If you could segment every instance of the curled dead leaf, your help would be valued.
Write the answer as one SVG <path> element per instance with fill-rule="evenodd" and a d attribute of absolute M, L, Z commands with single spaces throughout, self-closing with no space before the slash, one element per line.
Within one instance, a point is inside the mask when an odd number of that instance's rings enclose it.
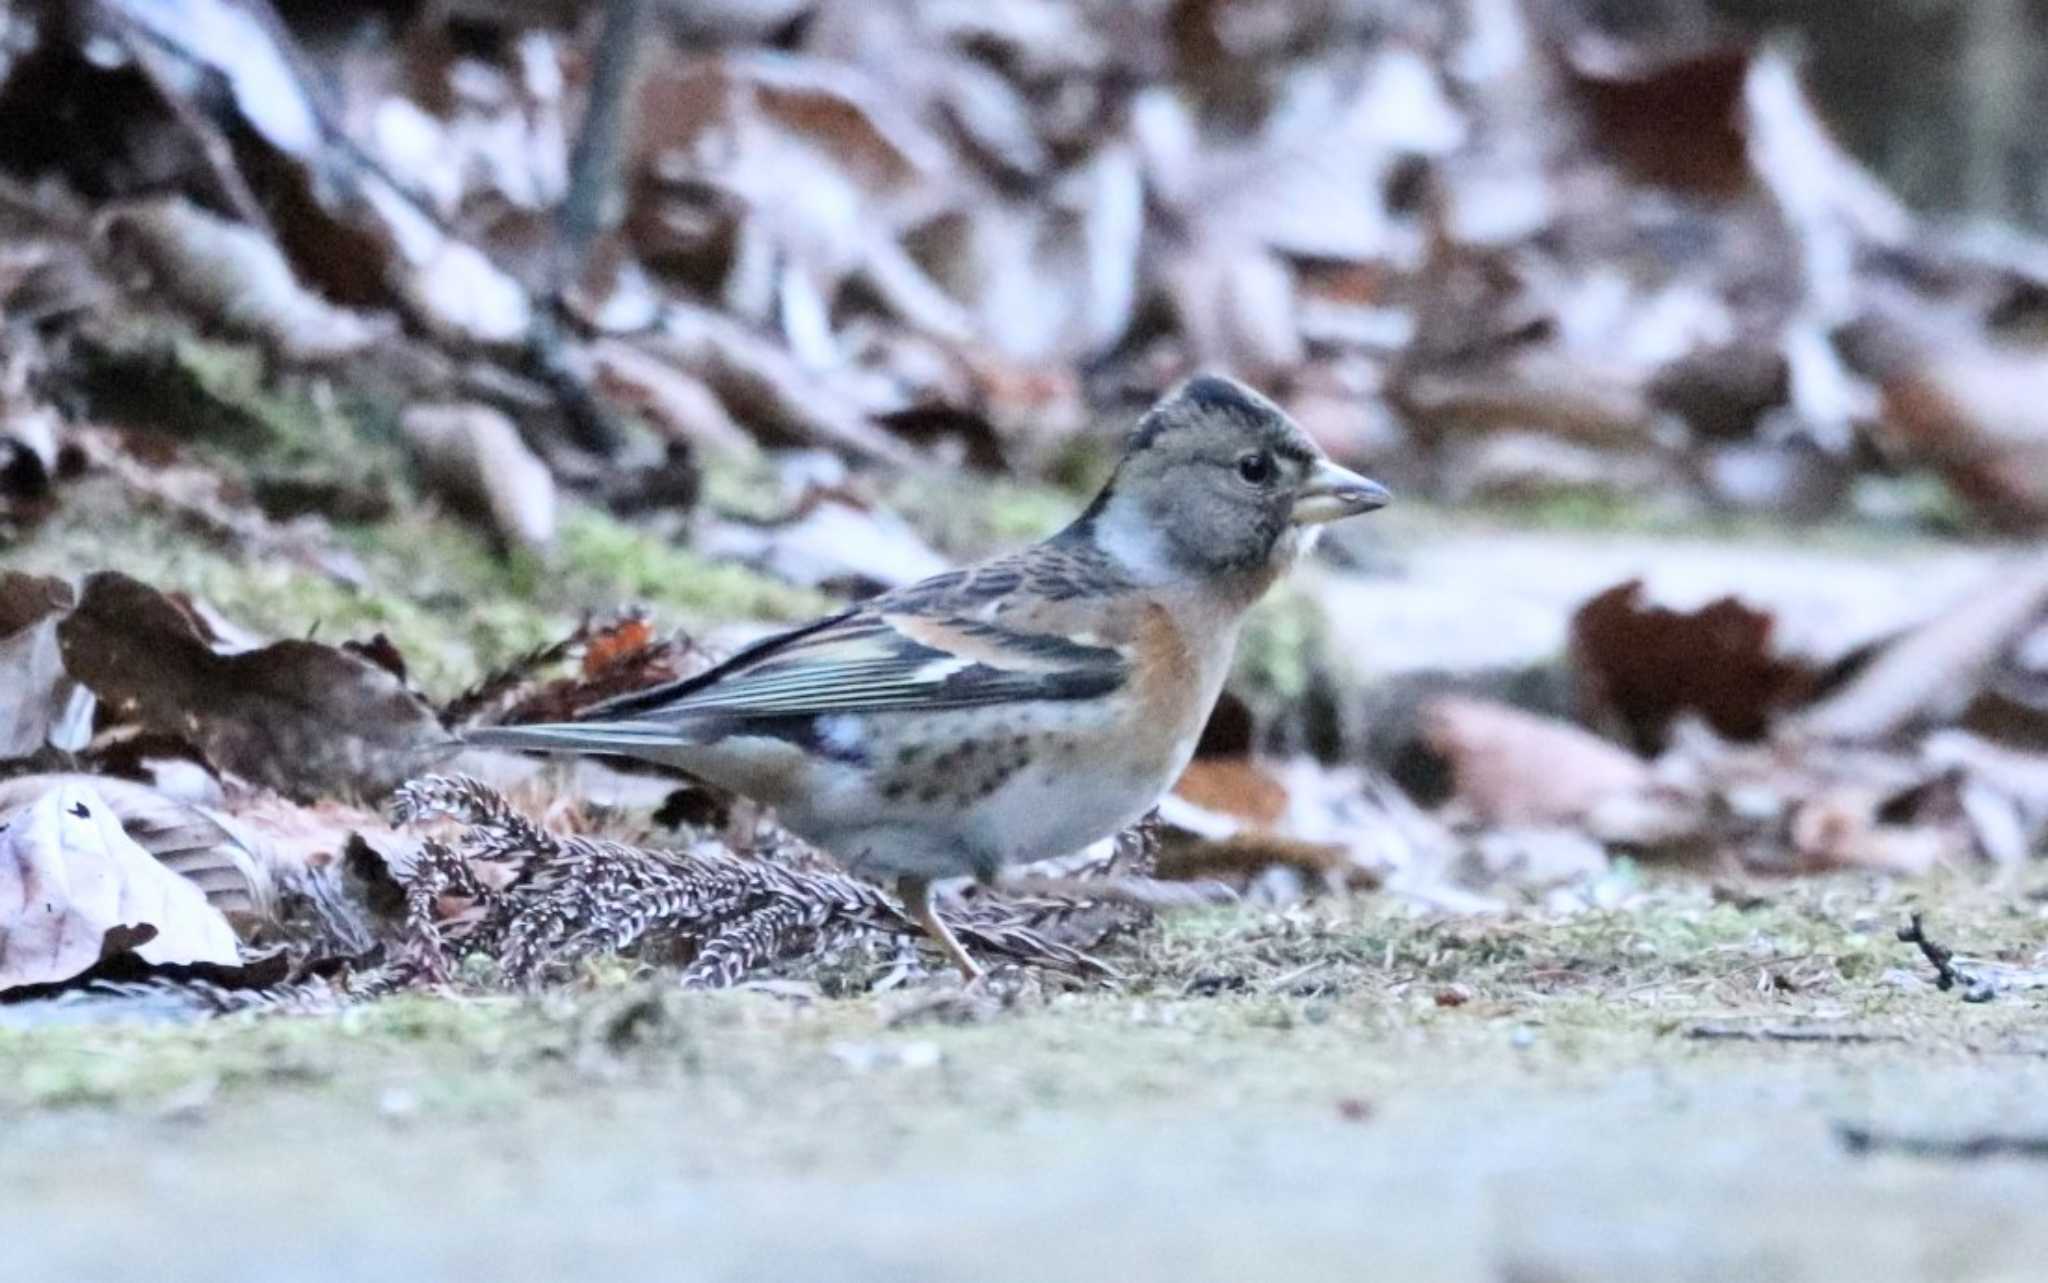
<path fill-rule="evenodd" d="M 1248 824 L 1270 826 L 1284 818 L 1289 800 L 1284 785 L 1248 757 L 1213 756 L 1192 761 L 1174 787 L 1175 794 L 1197 806 L 1233 817 Z"/>
<path fill-rule="evenodd" d="M 1790 728 L 1798 734 L 1837 740 L 1880 740 L 1914 725 L 1956 716 L 1982 691 L 1994 661 L 2028 635 L 2048 610 L 2048 559 L 2037 556 L 2018 563 L 1976 592 L 1879 649 L 1861 670 L 1828 697 L 1799 716 Z"/>
<path fill-rule="evenodd" d="M 609 337 L 592 344 L 591 355 L 597 384 L 606 394 L 640 410 L 654 426 L 674 440 L 744 458 L 759 453 L 754 439 L 737 421 L 706 382 L 627 341 Z"/>
<path fill-rule="evenodd" d="M 214 907 L 234 921 L 256 922 L 273 911 L 275 890 L 269 868 L 261 853 L 238 834 L 236 825 L 217 809 L 180 801 L 144 784 L 112 776 L 57 774 L 24 776 L 0 782 L 0 815 L 27 805 L 60 787 L 86 788 L 100 797 L 128 837 L 166 868 L 193 884 Z"/>
<path fill-rule="evenodd" d="M 865 417 L 855 399 L 836 381 L 803 368 L 783 347 L 724 316 L 707 309 L 678 305 L 665 309 L 661 329 L 643 338 L 640 344 L 711 387 L 734 418 L 773 443 L 821 445 L 900 465 L 915 465 L 915 456 Z"/>
<path fill-rule="evenodd" d="M 91 784 L 65 780 L 0 822 L 0 993 L 23 986 L 61 983 L 91 968 L 111 952 L 133 951 L 149 963 L 238 963 L 239 945 L 225 918 L 207 902 L 199 888 L 151 857 L 124 832 L 111 809 Z"/>
<path fill-rule="evenodd" d="M 1804 869 L 1858 868 L 1909 876 L 1924 874 L 1940 864 L 1961 863 L 1970 854 L 1966 835 L 1956 826 L 1887 823 L 1880 812 L 1886 799 L 1882 791 L 1846 784 L 1823 791 L 1808 799 L 1791 814 L 1788 833 L 1794 854 Z"/>
<path fill-rule="evenodd" d="M 829 586 L 857 596 L 910 584 L 945 571 L 950 565 L 901 515 L 869 504 L 849 501 L 846 496 L 821 490 L 803 496 L 790 518 L 769 525 L 723 521 L 702 530 L 699 541 L 706 554 L 752 564 L 783 580 L 811 587 Z"/>
<path fill-rule="evenodd" d="M 1933 467 L 1986 523 L 2007 529 L 2037 531 L 2048 525 L 2048 356 L 2037 343 L 2003 339 L 1986 333 L 1980 319 L 1930 316 L 1913 300 L 1900 300 L 1865 315 L 1843 330 L 1840 340 L 1852 364 L 1877 382 L 1883 400 L 1877 435 L 1900 459 Z"/>

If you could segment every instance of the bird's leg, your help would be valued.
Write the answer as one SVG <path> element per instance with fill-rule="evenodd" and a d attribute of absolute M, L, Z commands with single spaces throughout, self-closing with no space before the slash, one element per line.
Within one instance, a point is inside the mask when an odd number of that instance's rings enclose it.
<path fill-rule="evenodd" d="M 922 877 L 905 876 L 898 879 L 897 888 L 908 913 L 923 929 L 962 973 L 969 984 L 979 981 L 985 974 L 984 970 L 966 951 L 932 906 L 930 892 L 930 880 Z"/>

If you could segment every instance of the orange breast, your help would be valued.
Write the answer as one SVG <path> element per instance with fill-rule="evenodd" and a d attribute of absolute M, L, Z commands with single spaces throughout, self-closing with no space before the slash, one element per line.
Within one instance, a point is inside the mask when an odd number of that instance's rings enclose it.
<path fill-rule="evenodd" d="M 1145 605 L 1133 631 L 1131 693 L 1139 715 L 1134 738 L 1144 746 L 1144 755 L 1177 769 L 1174 760 L 1198 733 L 1214 700 L 1223 665 L 1227 664 L 1228 637 L 1199 638 L 1162 603 Z"/>

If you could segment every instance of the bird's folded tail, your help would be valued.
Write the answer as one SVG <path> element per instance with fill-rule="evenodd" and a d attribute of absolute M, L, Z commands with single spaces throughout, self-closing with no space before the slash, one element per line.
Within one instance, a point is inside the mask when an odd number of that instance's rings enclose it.
<path fill-rule="evenodd" d="M 591 721 L 476 727 L 462 733 L 467 744 L 477 747 L 562 753 L 605 753 L 633 755 L 686 742 L 678 734 L 674 726 L 642 721 Z"/>

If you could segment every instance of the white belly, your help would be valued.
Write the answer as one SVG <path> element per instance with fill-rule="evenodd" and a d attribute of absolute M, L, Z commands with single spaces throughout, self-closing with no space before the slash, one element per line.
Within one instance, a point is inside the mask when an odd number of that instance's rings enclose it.
<path fill-rule="evenodd" d="M 1005 866 L 1068 855 L 1140 819 L 1173 783 L 1191 755 L 1199 725 L 1165 742 L 1134 743 L 1117 733 L 1115 710 L 1082 705 L 1038 709 L 1028 721 L 1011 711 L 1001 729 L 982 738 L 1000 745 L 1005 736 L 1028 730 L 1034 737 L 1027 760 L 1015 766 L 997 748 L 932 770 L 928 757 L 920 761 L 916 789 L 904 790 L 892 803 L 883 790 L 886 778 L 855 771 L 812 774 L 813 789 L 782 808 L 785 824 L 836 853 L 854 872 L 870 877 L 992 875 Z M 875 747 L 878 758 L 888 756 L 886 738 Z"/>
<path fill-rule="evenodd" d="M 1102 838 L 1113 835 L 1141 818 L 1173 784 L 1186 760 L 1184 756 L 1165 770 L 1158 764 L 1104 762 L 1100 770 L 1082 773 L 1032 769 L 1022 772 L 980 806 L 970 827 L 970 841 L 977 850 L 992 853 L 1001 865 L 1024 863 L 1072 854 Z"/>

